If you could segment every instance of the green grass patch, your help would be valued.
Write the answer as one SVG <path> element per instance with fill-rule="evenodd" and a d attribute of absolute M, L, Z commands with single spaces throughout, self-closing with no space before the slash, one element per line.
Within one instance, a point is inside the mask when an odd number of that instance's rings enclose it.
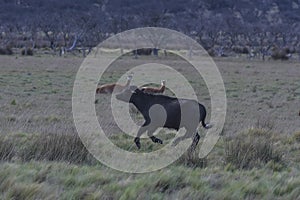
<path fill-rule="evenodd" d="M 225 161 L 229 167 L 231 165 L 238 169 L 245 169 L 258 168 L 263 166 L 267 163 L 272 161 L 279 164 L 282 160 L 282 154 L 278 151 L 276 149 L 273 144 L 272 137 L 272 132 L 267 131 L 263 129 L 251 129 L 237 136 L 230 138 L 226 139 L 225 146 Z"/>
<path fill-rule="evenodd" d="M 0 166 L 0 190 L 2 199 L 103 199 L 107 198 L 112 199 L 196 199 L 200 198 L 211 199 L 247 199 L 252 198 L 257 199 L 274 198 L 295 199 L 299 193 L 299 185 L 300 187 L 298 168 L 292 168 L 293 174 L 286 171 L 278 172 L 273 173 L 272 169 L 266 168 L 247 170 L 226 171 L 219 167 L 205 168 L 189 168 L 182 166 L 173 165 L 158 171 L 152 173 L 140 174 L 131 174 L 119 172 L 100 165 L 93 166 L 68 164 L 63 162 L 40 162 L 32 161 L 20 164 L 18 163 L 2 163 Z"/>
<path fill-rule="evenodd" d="M 10 138 L 5 137 L 4 135 L 0 135 L 0 161 L 8 161 L 12 159 L 15 155 L 15 146 L 13 142 Z"/>

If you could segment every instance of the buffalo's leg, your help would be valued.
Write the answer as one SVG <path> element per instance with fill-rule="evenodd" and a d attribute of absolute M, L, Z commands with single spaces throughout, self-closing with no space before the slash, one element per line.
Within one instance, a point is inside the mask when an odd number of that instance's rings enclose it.
<path fill-rule="evenodd" d="M 141 148 L 140 139 L 141 138 L 137 137 L 134 139 L 134 141 L 138 149 L 140 149 Z"/>
<path fill-rule="evenodd" d="M 189 159 L 193 158 L 193 157 L 195 154 L 196 149 L 197 145 L 198 144 L 200 139 L 200 135 L 196 132 L 194 136 L 193 141 L 191 145 L 188 150 L 188 157 Z"/>
<path fill-rule="evenodd" d="M 142 126 L 138 131 L 136 138 L 134 140 L 135 143 L 139 150 L 141 146 L 140 141 L 140 137 L 146 130 L 147 132 L 148 125 L 147 127 L 148 123 L 145 122 Z"/>
<path fill-rule="evenodd" d="M 186 132 L 185 135 L 181 136 L 177 138 L 173 141 L 172 146 L 176 146 L 179 142 L 190 137 L 190 133 L 188 132 Z"/>
<path fill-rule="evenodd" d="M 151 129 L 153 130 L 148 130 L 148 133 L 147 133 L 150 139 L 155 143 L 163 144 L 163 141 L 160 139 L 154 136 L 153 137 L 153 133 L 154 133 L 156 129 Z"/>
<path fill-rule="evenodd" d="M 190 147 L 189 148 L 188 153 L 189 151 L 189 156 L 193 156 L 191 155 L 195 152 L 198 142 L 199 144 L 200 136 L 197 132 L 196 132 L 194 136 L 193 141 Z"/>
<path fill-rule="evenodd" d="M 163 144 L 163 141 L 160 139 L 154 136 L 151 136 L 150 139 L 155 143 Z"/>

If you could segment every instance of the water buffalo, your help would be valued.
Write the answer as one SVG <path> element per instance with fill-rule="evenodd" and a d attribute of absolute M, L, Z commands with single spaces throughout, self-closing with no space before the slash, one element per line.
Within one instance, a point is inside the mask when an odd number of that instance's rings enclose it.
<path fill-rule="evenodd" d="M 175 139 L 172 145 L 176 145 L 179 141 L 191 137 L 193 137 L 192 147 L 196 147 L 199 141 L 200 137 L 197 132 L 197 128 L 200 122 L 204 128 L 210 128 L 210 125 L 205 123 L 206 113 L 205 107 L 201 104 L 194 100 L 186 99 L 181 99 L 167 96 L 163 95 L 157 95 L 145 93 L 135 86 L 130 86 L 122 91 L 122 92 L 116 95 L 117 99 L 122 101 L 127 102 L 134 104 L 136 108 L 140 111 L 143 116 L 145 121 L 138 131 L 137 135 L 134 141 L 137 147 L 140 148 L 141 146 L 140 141 L 140 137 L 144 132 L 148 131 L 147 133 L 150 138 L 154 143 L 158 143 L 162 144 L 164 142 L 153 135 L 153 134 L 157 128 L 162 127 L 178 130 L 182 127 L 186 128 L 186 133 L 182 136 Z"/>

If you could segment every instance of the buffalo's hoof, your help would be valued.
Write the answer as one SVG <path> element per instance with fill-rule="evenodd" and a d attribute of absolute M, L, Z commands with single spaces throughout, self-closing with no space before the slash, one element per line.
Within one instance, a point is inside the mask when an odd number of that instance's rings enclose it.
<path fill-rule="evenodd" d="M 203 128 L 208 129 L 209 129 L 214 126 L 211 124 L 205 124 L 207 125 Z"/>
<path fill-rule="evenodd" d="M 134 141 L 138 149 L 142 148 L 141 147 L 140 139 L 139 138 L 135 138 Z"/>
<path fill-rule="evenodd" d="M 163 141 L 157 138 L 156 137 L 155 143 L 163 144 Z"/>
<path fill-rule="evenodd" d="M 153 136 L 151 137 L 150 137 L 153 142 L 156 143 L 163 144 L 163 141 Z"/>

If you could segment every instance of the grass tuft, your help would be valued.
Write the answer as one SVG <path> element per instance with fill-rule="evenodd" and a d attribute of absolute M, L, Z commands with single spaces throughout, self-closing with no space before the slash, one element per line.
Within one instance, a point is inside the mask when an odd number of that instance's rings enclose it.
<path fill-rule="evenodd" d="M 15 153 L 15 148 L 13 142 L 5 137 L 4 135 L 0 135 L 0 161 L 9 161 L 14 157 Z"/>
<path fill-rule="evenodd" d="M 17 103 L 15 99 L 13 99 L 10 104 L 12 105 L 16 105 Z"/>
<path fill-rule="evenodd" d="M 277 151 L 274 146 L 272 139 L 272 133 L 261 129 L 251 129 L 235 137 L 226 139 L 225 144 L 225 161 L 228 166 L 233 166 L 238 169 L 247 169 L 258 168 L 271 161 L 275 163 L 280 163 L 282 159 L 282 154 Z"/>
<path fill-rule="evenodd" d="M 197 168 L 203 168 L 207 167 L 208 163 L 208 162 L 207 158 L 202 158 L 201 160 L 198 156 L 198 152 L 196 151 L 190 152 L 192 151 L 186 151 L 176 162 L 176 164 L 186 166 L 184 167 Z"/>
<path fill-rule="evenodd" d="M 300 142 L 300 130 L 299 132 L 295 132 L 293 135 L 293 139 L 297 141 L 298 142 Z"/>
<path fill-rule="evenodd" d="M 75 163 L 80 164 L 80 163 L 91 164 L 95 162 L 95 160 L 82 143 L 80 139 L 77 135 L 73 134 L 58 134 L 54 133 L 52 134 L 41 134 L 33 138 L 20 152 L 20 156 L 23 161 L 38 160 L 59 161 L 63 161 L 71 163 Z"/>

